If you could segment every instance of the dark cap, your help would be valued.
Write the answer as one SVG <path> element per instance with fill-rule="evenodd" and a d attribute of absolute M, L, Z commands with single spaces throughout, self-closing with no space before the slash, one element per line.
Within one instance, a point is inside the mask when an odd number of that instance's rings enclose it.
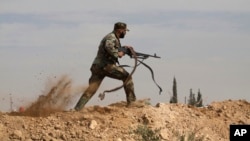
<path fill-rule="evenodd" d="M 129 29 L 127 29 L 127 27 L 126 23 L 120 22 L 118 22 L 114 24 L 114 30 L 121 29 L 126 29 L 126 31 L 129 31 Z"/>

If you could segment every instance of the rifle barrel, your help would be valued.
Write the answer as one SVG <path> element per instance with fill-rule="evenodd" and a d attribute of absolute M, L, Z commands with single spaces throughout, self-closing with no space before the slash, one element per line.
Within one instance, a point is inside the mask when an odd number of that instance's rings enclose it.
<path fill-rule="evenodd" d="M 138 57 L 142 57 L 146 58 L 149 57 L 160 58 L 162 57 L 157 56 L 155 52 L 154 55 L 147 54 L 136 52 L 136 54 Z"/>

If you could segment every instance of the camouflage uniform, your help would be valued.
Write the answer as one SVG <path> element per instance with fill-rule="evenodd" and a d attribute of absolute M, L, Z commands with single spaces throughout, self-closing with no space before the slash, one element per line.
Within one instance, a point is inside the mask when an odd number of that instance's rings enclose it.
<path fill-rule="evenodd" d="M 92 74 L 89 80 L 89 86 L 85 91 L 79 100 L 76 106 L 75 105 L 75 110 L 81 110 L 89 100 L 96 92 L 104 78 L 107 76 L 114 79 L 123 80 L 123 84 L 129 76 L 129 73 L 122 67 L 116 65 L 118 62 L 118 50 L 121 46 L 119 38 L 115 35 L 114 31 L 104 37 L 100 43 L 97 55 L 90 69 Z M 131 102 L 136 100 L 136 97 L 134 93 L 134 85 L 131 77 L 130 77 L 124 87 L 125 92 L 126 94 L 127 104 L 130 104 Z"/>

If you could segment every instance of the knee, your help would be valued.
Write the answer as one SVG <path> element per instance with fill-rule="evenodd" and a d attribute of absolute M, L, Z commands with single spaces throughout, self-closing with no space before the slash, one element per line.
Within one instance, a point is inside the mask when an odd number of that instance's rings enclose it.
<path fill-rule="evenodd" d="M 127 83 L 130 81 L 132 81 L 132 76 L 129 76 L 129 74 L 127 75 L 125 75 L 123 79 L 123 82 L 127 81 Z"/>
<path fill-rule="evenodd" d="M 127 79 L 130 80 L 131 79 L 132 81 L 132 75 L 131 77 L 127 71 L 124 71 L 123 74 L 123 81 L 126 81 Z"/>

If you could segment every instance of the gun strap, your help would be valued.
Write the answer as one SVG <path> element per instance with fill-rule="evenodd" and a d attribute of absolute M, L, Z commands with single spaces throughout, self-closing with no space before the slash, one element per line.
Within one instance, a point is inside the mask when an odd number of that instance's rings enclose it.
<path fill-rule="evenodd" d="M 156 85 L 159 89 L 159 94 L 161 94 L 162 90 L 162 89 L 155 80 L 154 75 L 153 69 L 148 65 L 142 61 L 145 61 L 143 60 L 145 59 L 141 60 L 138 59 L 139 64 L 138 62 L 137 66 L 139 66 L 141 63 L 143 65 L 149 69 L 151 73 L 152 79 Z M 133 66 L 125 65 L 120 65 L 120 67 L 131 67 Z"/>
<path fill-rule="evenodd" d="M 159 89 L 159 94 L 161 94 L 162 90 L 162 89 L 155 80 L 154 75 L 153 69 L 148 65 L 142 61 L 140 60 L 137 61 L 139 62 L 149 69 L 151 73 L 152 77 L 152 79 L 156 85 Z"/>

